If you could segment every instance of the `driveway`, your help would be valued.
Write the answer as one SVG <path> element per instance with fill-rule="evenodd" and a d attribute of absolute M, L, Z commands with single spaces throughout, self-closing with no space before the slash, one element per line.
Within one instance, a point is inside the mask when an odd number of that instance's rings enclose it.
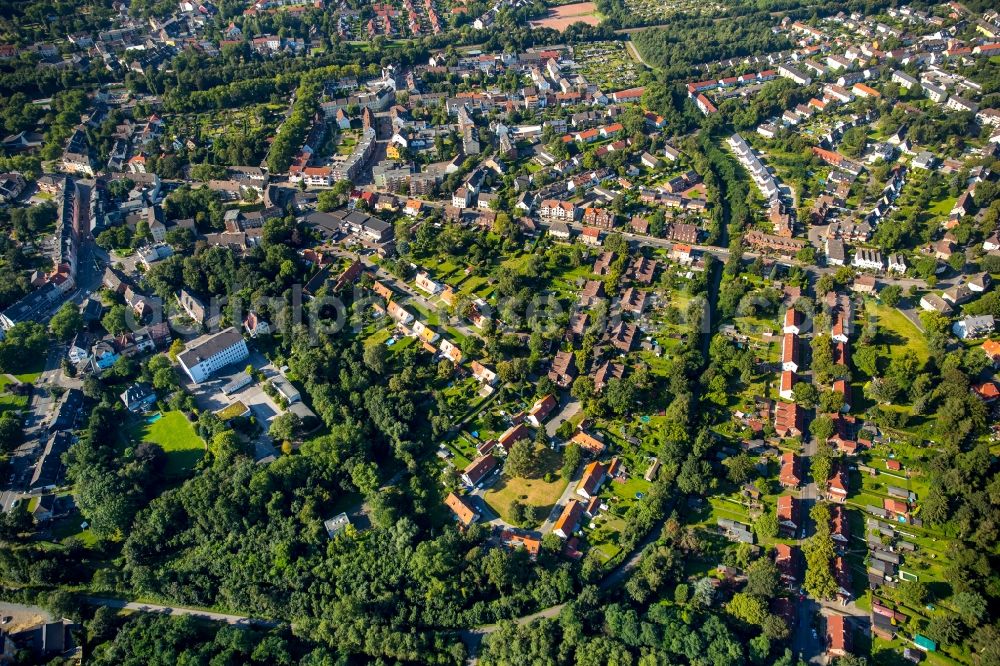
<path fill-rule="evenodd" d="M 896 309 L 904 315 L 910 322 L 914 324 L 919 331 L 924 332 L 924 327 L 919 315 L 922 310 L 918 304 L 908 297 L 900 300 Z"/>
<path fill-rule="evenodd" d="M 793 632 L 791 644 L 793 652 L 798 655 L 799 659 L 806 663 L 824 663 L 824 655 L 820 648 L 822 641 L 819 635 L 819 630 L 813 625 L 813 621 L 819 609 L 819 605 L 812 599 L 808 597 L 798 604 L 796 625 Z"/>
<path fill-rule="evenodd" d="M 582 475 L 583 465 L 581 464 L 574 472 L 567 485 L 560 497 L 557 501 L 549 515 L 537 531 L 542 535 L 548 534 L 552 529 L 569 500 L 573 498 L 578 498 L 575 493 L 578 484 Z"/>
<path fill-rule="evenodd" d="M 577 400 L 573 398 L 568 398 L 568 401 L 563 405 L 561 410 L 550 420 L 546 423 L 545 427 L 546 433 L 550 438 L 555 436 L 556 432 L 561 424 L 565 421 L 569 420 L 579 412 L 581 408 L 581 403 Z"/>

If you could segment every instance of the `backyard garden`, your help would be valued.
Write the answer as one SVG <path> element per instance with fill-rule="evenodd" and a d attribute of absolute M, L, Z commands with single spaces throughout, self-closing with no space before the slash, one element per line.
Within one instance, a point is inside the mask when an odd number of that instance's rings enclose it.
<path fill-rule="evenodd" d="M 133 424 L 127 431 L 125 445 L 130 447 L 145 442 L 159 445 L 167 455 L 166 474 L 173 479 L 186 476 L 200 460 L 205 452 L 204 442 L 196 433 L 193 425 L 182 411 L 169 411 L 135 416 Z"/>

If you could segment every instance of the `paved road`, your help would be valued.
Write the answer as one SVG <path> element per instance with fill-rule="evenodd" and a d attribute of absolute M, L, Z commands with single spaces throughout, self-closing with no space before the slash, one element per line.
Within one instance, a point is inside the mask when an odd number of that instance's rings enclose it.
<path fill-rule="evenodd" d="M 550 438 L 555 436 L 557 430 L 562 423 L 570 419 L 578 413 L 582 407 L 579 401 L 570 397 L 565 403 L 560 411 L 545 425 L 546 433 Z"/>
<path fill-rule="evenodd" d="M 813 621 L 821 605 L 811 598 L 807 598 L 798 605 L 797 624 L 793 631 L 792 642 L 792 649 L 802 660 L 808 663 L 814 663 L 822 654 Z M 819 491 L 815 483 L 810 480 L 800 491 L 801 534 L 811 536 L 815 530 L 808 513 L 819 497 Z M 811 457 L 815 455 L 819 443 L 811 437 L 803 446 L 802 452 L 804 473 L 809 474 L 809 465 Z M 805 539 L 798 539 L 800 547 L 804 544 Z"/>
<path fill-rule="evenodd" d="M 797 605 L 797 623 L 792 636 L 791 647 L 793 652 L 805 663 L 817 663 L 823 656 L 822 645 L 823 641 L 819 634 L 819 629 L 813 624 L 820 607 L 816 601 L 807 597 Z"/>
<path fill-rule="evenodd" d="M 263 627 L 276 627 L 280 622 L 239 615 L 222 613 L 201 609 L 185 607 L 169 606 L 140 602 L 134 602 L 121 599 L 91 596 L 83 597 L 84 602 L 92 606 L 102 606 L 122 610 L 127 610 L 139 612 L 158 613 L 174 616 L 186 615 L 198 618 L 235 625 L 239 625 Z M 47 610 L 39 606 L 0 602 L 0 615 L 14 615 L 15 619 L 33 616 L 40 616 L 45 620 L 49 620 L 53 617 Z"/>
<path fill-rule="evenodd" d="M 472 665 L 478 663 L 477 655 L 483 638 L 500 628 L 501 624 L 490 624 L 459 631 L 458 635 L 465 645 L 470 657 L 466 663 Z M 557 616 L 566 604 L 561 604 L 512 620 L 516 624 L 521 625 L 528 624 L 538 619 L 553 618 Z"/>
<path fill-rule="evenodd" d="M 578 484 L 582 475 L 583 465 L 580 465 L 574 472 L 563 492 L 542 524 L 537 531 L 539 536 L 543 536 L 551 531 L 566 505 L 571 498 L 581 499 L 575 493 Z"/>
<path fill-rule="evenodd" d="M 803 661 L 810 663 L 822 657 L 818 637 L 818 631 L 813 623 L 820 605 L 812 598 L 806 598 L 798 605 L 797 623 L 792 633 L 792 649 Z M 799 491 L 800 507 L 800 522 L 797 543 L 801 546 L 807 541 L 804 537 L 813 535 L 814 530 L 809 513 L 820 495 L 819 488 L 811 479 L 810 468 L 811 460 L 818 450 L 819 443 L 807 434 L 801 452 L 803 474 L 808 480 Z M 800 381 L 813 381 L 811 369 L 800 368 L 799 377 Z"/>
<path fill-rule="evenodd" d="M 240 625 L 264 627 L 273 627 L 280 623 L 272 620 L 266 620 L 245 616 L 221 613 L 200 609 L 170 606 L 139 602 L 132 602 L 120 599 L 100 597 L 84 597 L 86 604 L 140 612 L 159 613 L 175 616 L 185 615 L 203 619 L 235 625 Z"/>
<path fill-rule="evenodd" d="M 924 332 L 924 327 L 919 315 L 922 309 L 917 302 L 910 298 L 903 298 L 898 305 L 897 308 L 920 332 Z"/>
<path fill-rule="evenodd" d="M 16 500 L 25 497 L 33 468 L 45 446 L 47 435 L 46 418 L 55 401 L 46 388 L 61 382 L 59 378 L 61 374 L 60 363 L 65 351 L 63 345 L 52 345 L 48 350 L 44 370 L 34 386 L 27 408 L 23 442 L 15 449 L 10 458 L 9 477 L 2 480 L 3 490 L 0 494 L 0 509 L 5 512 L 10 510 Z"/>

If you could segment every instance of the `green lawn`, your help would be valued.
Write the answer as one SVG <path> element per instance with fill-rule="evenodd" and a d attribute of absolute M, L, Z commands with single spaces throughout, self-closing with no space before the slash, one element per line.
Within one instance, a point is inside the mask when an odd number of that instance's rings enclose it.
<path fill-rule="evenodd" d="M 148 423 L 144 417 L 131 429 L 130 438 L 133 443 L 143 441 L 157 444 L 162 447 L 167 455 L 166 473 L 170 476 L 182 476 L 194 467 L 205 453 L 204 441 L 196 434 L 194 427 L 181 411 L 164 412 L 162 417 L 153 423 Z"/>
<path fill-rule="evenodd" d="M 502 477 L 484 495 L 485 501 L 507 522 L 511 521 L 509 510 L 511 501 L 517 499 L 523 503 L 536 508 L 535 514 L 538 525 L 542 522 L 556 504 L 567 484 L 558 473 L 562 457 L 548 448 L 537 446 L 536 450 L 539 460 L 536 471 L 539 478 Z M 541 478 L 548 472 L 554 473 L 554 481 L 548 482 Z"/>
<path fill-rule="evenodd" d="M 933 202 L 927 211 L 937 218 L 948 216 L 957 200 L 957 197 L 946 196 Z"/>
<path fill-rule="evenodd" d="M 389 348 L 395 355 L 400 353 L 411 346 L 417 344 L 416 338 L 408 336 L 400 339 Z"/>
<path fill-rule="evenodd" d="M 98 540 L 91 530 L 83 528 L 84 518 L 78 511 L 74 510 L 70 515 L 60 519 L 53 524 L 51 530 L 52 540 L 61 542 L 71 537 L 77 538 L 86 546 L 91 548 L 97 546 Z"/>
<path fill-rule="evenodd" d="M 33 384 L 38 380 L 41 375 L 42 371 L 40 368 L 39 370 L 22 373 L 13 375 L 21 382 L 26 383 Z M 44 363 L 40 364 L 44 366 Z"/>
<path fill-rule="evenodd" d="M 28 396 L 16 395 L 7 391 L 7 387 L 12 382 L 5 376 L 0 374 L 0 415 L 7 411 L 19 411 L 25 408 L 28 402 Z"/>
<path fill-rule="evenodd" d="M 19 373 L 12 373 L 20 382 L 32 384 L 38 380 L 45 368 L 46 358 L 46 354 L 42 353 L 32 359 L 32 361 L 22 368 L 23 372 Z"/>
<path fill-rule="evenodd" d="M 353 151 L 358 141 L 355 135 L 345 133 L 337 146 L 336 154 L 345 156 L 349 156 Z"/>
<path fill-rule="evenodd" d="M 473 458 L 478 457 L 474 446 L 470 452 L 456 445 L 460 442 L 464 443 L 468 441 L 461 437 L 460 440 L 455 440 L 446 444 L 446 446 L 453 455 L 451 461 L 456 470 L 462 471 L 471 464 Z"/>
<path fill-rule="evenodd" d="M 433 312 L 427 308 L 420 302 L 411 299 L 404 304 L 406 308 L 411 310 L 417 318 L 421 320 L 426 326 L 439 326 L 439 317 L 437 312 Z"/>
<path fill-rule="evenodd" d="M 747 509 L 739 503 L 718 497 L 709 497 L 708 502 L 707 511 L 703 511 L 702 518 L 699 522 L 705 526 L 712 527 L 716 526 L 718 518 L 726 518 L 748 524 L 752 522 L 750 519 Z"/>
<path fill-rule="evenodd" d="M 387 327 L 380 329 L 368 337 L 365 342 L 373 344 L 379 343 L 384 345 L 391 336 L 393 328 L 387 326 Z"/>
<path fill-rule="evenodd" d="M 458 419 L 466 415 L 480 400 L 477 393 L 480 385 L 473 377 L 469 376 L 464 379 L 453 382 L 441 391 L 448 409 L 449 414 L 453 419 Z"/>
<path fill-rule="evenodd" d="M 492 287 L 489 283 L 489 278 L 485 276 L 469 276 L 461 281 L 459 290 L 465 293 L 483 297 L 487 294 L 481 293 L 484 287 Z"/>
<path fill-rule="evenodd" d="M 629 470 L 629 476 L 627 480 L 623 482 L 612 481 L 609 479 L 602 490 L 603 495 L 609 493 L 618 499 L 619 502 L 627 505 L 632 503 L 638 501 L 637 493 L 644 494 L 648 492 L 651 485 L 643 476 L 645 468 L 633 468 Z"/>
<path fill-rule="evenodd" d="M 878 342 L 889 346 L 893 356 L 898 356 L 908 349 L 913 351 L 921 362 L 925 362 L 929 356 L 929 352 L 926 340 L 923 333 L 902 312 L 871 299 L 866 299 L 866 309 L 868 314 L 875 317 L 881 330 Z"/>
<path fill-rule="evenodd" d="M 626 521 L 618 515 L 612 512 L 599 515 L 593 522 L 594 529 L 589 529 L 589 523 L 583 523 L 588 526 L 584 533 L 587 542 L 603 564 L 612 559 L 622 551 L 619 542 L 621 533 L 626 525 Z"/>

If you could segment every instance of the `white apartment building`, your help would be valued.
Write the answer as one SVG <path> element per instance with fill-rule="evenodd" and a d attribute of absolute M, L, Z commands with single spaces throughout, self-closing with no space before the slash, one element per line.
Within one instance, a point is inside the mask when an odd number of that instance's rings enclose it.
<path fill-rule="evenodd" d="M 219 370 L 228 365 L 242 361 L 248 358 L 249 354 L 246 343 L 238 329 L 231 327 L 217 333 L 203 336 L 198 338 L 188 345 L 186 350 L 177 357 L 181 366 L 194 383 L 200 383 L 206 380 Z"/>

